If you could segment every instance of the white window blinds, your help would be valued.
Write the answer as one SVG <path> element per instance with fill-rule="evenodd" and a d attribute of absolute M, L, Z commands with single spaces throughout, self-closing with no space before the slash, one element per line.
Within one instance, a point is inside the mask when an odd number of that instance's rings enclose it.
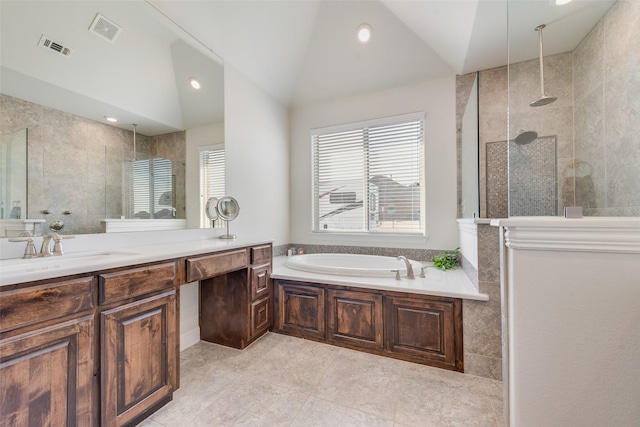
<path fill-rule="evenodd" d="M 314 231 L 424 234 L 424 134 L 424 113 L 408 115 L 315 130 L 311 131 L 313 160 L 313 217 Z"/>
<path fill-rule="evenodd" d="M 169 159 L 157 158 L 138 160 L 125 163 L 125 168 L 127 187 L 127 193 L 125 197 L 125 211 L 128 218 L 140 218 L 144 219 L 157 218 L 175 218 L 175 210 L 173 205 L 175 190 L 175 182 L 172 170 L 172 163 Z"/>
<path fill-rule="evenodd" d="M 211 227 L 211 222 L 207 217 L 205 213 L 205 204 L 210 197 L 222 198 L 225 194 L 225 154 L 224 145 L 202 147 L 200 151 L 200 225 L 205 228 Z"/>

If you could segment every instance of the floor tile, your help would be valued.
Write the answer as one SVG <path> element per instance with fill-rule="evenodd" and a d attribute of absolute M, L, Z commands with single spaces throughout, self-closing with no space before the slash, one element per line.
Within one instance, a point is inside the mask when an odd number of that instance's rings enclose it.
<path fill-rule="evenodd" d="M 291 425 L 293 427 L 318 427 L 329 426 L 352 427 L 393 427 L 393 421 L 386 420 L 367 413 L 343 406 L 317 398 L 311 397 L 298 414 Z"/>
<path fill-rule="evenodd" d="M 387 426 L 391 427 L 502 426 L 502 386 L 500 382 L 474 376 L 430 367 L 274 333 L 268 333 L 242 351 L 202 341 L 181 352 L 181 384 L 172 401 L 139 425 L 143 427 L 256 426 L 341 426 Z"/>

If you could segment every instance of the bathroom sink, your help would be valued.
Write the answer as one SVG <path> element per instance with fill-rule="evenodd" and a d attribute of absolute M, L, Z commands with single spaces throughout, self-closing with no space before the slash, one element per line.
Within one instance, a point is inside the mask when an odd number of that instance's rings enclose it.
<path fill-rule="evenodd" d="M 122 251 L 99 251 L 97 252 L 86 252 L 70 253 L 59 256 L 39 257 L 27 259 L 21 259 L 21 258 L 0 260 L 0 271 L 5 273 L 22 271 L 27 272 L 56 269 L 75 264 L 78 262 L 93 262 L 105 259 L 111 259 L 119 257 L 127 257 L 135 255 L 139 255 L 139 253 Z"/>

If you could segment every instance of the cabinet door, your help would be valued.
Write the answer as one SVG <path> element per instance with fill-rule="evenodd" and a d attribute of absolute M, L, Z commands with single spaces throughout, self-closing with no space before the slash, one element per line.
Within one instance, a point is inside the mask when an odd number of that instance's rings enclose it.
<path fill-rule="evenodd" d="M 320 339 L 325 339 L 325 326 L 324 317 L 325 313 L 324 298 L 324 289 L 319 287 L 304 285 L 295 285 L 284 282 L 278 282 L 278 290 L 277 294 L 278 300 L 277 331 L 304 337 Z"/>
<path fill-rule="evenodd" d="M 173 392 L 177 387 L 177 370 L 178 356 L 177 345 L 176 290 L 168 292 L 118 307 L 101 313 L 101 338 L 102 360 L 101 382 L 102 400 L 102 426 L 119 426 L 147 416 L 157 406 L 170 400 Z"/>
<path fill-rule="evenodd" d="M 445 367 L 449 369 L 457 369 L 456 357 L 455 338 L 456 333 L 462 334 L 460 330 L 456 332 L 454 302 L 442 301 L 431 301 L 420 299 L 388 297 L 386 304 L 386 337 L 387 349 L 392 352 L 426 362 L 434 366 Z"/>
<path fill-rule="evenodd" d="M 251 339 L 254 339 L 265 333 L 271 324 L 271 314 L 270 299 L 268 296 L 256 301 L 251 304 L 251 319 L 250 323 L 251 327 Z"/>
<path fill-rule="evenodd" d="M 382 295 L 378 294 L 329 289 L 327 293 L 327 337 L 330 341 L 346 343 L 356 347 L 383 350 L 383 308 Z"/>
<path fill-rule="evenodd" d="M 271 268 L 271 264 L 265 264 L 257 266 L 250 267 L 249 271 L 250 279 L 251 297 L 252 301 L 258 299 L 268 295 L 270 290 L 270 279 L 269 277 Z"/>
<path fill-rule="evenodd" d="M 95 365 L 94 314 L 57 324 L 0 341 L 0 424 L 14 426 L 85 426 L 96 425 L 97 414 L 93 399 L 93 391 Z"/>

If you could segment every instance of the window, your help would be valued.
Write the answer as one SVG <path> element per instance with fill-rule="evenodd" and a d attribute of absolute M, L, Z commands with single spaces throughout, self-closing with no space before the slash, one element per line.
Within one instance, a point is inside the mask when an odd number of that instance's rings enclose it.
<path fill-rule="evenodd" d="M 172 171 L 172 163 L 169 159 L 157 158 L 141 160 L 136 160 L 125 163 L 125 170 L 127 186 L 127 191 L 124 196 L 125 214 L 128 218 L 156 219 L 160 218 L 165 219 L 175 218 L 176 212 L 173 201 L 175 200 L 175 178 Z"/>
<path fill-rule="evenodd" d="M 225 194 L 225 153 L 224 144 L 200 148 L 200 226 L 204 228 L 210 228 L 212 225 L 205 213 L 205 205 L 210 197 L 222 198 Z"/>
<path fill-rule="evenodd" d="M 397 233 L 424 234 L 424 139 L 423 135 L 424 112 L 401 116 L 312 130 L 313 216 L 313 231 L 320 232 Z"/>

